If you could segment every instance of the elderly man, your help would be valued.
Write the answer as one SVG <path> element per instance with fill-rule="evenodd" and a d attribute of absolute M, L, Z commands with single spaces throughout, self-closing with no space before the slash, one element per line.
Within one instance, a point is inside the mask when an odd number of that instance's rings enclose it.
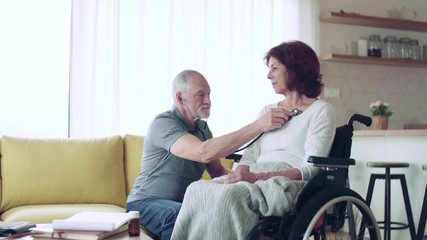
<path fill-rule="evenodd" d="M 225 135 L 213 138 L 206 121 L 202 120 L 209 117 L 211 104 L 210 97 L 210 87 L 204 76 L 195 70 L 185 70 L 177 75 L 173 82 L 173 94 L 174 104 L 172 109 L 156 116 L 151 124 L 145 137 L 144 148 L 141 165 L 141 171 L 127 199 L 127 211 L 140 211 L 140 223 L 152 233 L 163 240 L 170 239 L 172 232 L 187 186 L 193 182 L 200 179 L 205 168 L 213 178 L 229 173 L 222 166 L 219 159 L 232 153 L 237 149 L 261 133 L 282 127 L 289 118 L 290 113 L 283 109 L 276 108 L 269 111 L 260 118 L 238 130 Z"/>

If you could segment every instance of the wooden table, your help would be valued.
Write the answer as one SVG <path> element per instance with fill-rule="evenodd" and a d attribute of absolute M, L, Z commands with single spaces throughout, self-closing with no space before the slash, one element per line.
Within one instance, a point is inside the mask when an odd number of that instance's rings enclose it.
<path fill-rule="evenodd" d="M 152 238 L 145 234 L 143 229 L 141 229 L 141 233 L 140 236 L 131 237 L 129 236 L 127 231 L 123 232 L 105 239 L 126 240 L 153 240 Z M 38 238 L 30 236 L 22 236 L 21 234 L 21 237 L 17 236 L 13 237 L 1 238 L 0 239 L 10 239 L 29 240 L 34 240 L 53 239 L 59 239 L 57 238 Z"/>

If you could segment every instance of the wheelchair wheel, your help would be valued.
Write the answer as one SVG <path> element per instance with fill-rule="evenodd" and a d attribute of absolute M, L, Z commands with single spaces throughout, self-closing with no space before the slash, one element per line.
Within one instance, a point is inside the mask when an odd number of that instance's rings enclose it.
<path fill-rule="evenodd" d="M 347 188 L 333 188 L 323 190 L 317 193 L 303 206 L 302 210 L 298 213 L 295 221 L 292 225 L 292 228 L 288 239 L 294 240 L 299 239 L 309 239 L 311 235 L 313 239 L 367 239 L 380 240 L 379 229 L 375 218 L 369 207 L 361 196 L 352 190 Z"/>

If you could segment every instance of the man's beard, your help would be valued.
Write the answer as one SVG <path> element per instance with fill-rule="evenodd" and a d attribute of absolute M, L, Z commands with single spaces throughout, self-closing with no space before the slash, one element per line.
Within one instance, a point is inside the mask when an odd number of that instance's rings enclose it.
<path fill-rule="evenodd" d="M 197 119 L 205 119 L 209 118 L 210 114 L 210 109 L 206 109 L 208 110 L 199 110 L 197 113 Z"/>

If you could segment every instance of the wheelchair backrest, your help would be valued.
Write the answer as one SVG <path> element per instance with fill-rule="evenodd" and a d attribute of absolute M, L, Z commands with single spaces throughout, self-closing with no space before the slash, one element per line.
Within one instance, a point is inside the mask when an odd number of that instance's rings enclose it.
<path fill-rule="evenodd" d="M 363 125 L 370 126 L 372 122 L 372 118 L 362 115 L 358 114 L 354 114 L 349 118 L 348 123 L 344 125 L 336 128 L 336 132 L 335 135 L 329 156 L 331 158 L 342 158 L 349 159 L 351 154 L 352 138 L 354 129 L 353 122 L 356 121 L 362 123 Z"/>
<path fill-rule="evenodd" d="M 297 207 L 297 210 L 302 208 L 306 201 L 318 191 L 328 187 L 348 187 L 348 168 L 339 168 L 332 171 L 328 171 L 322 170 L 308 182 L 306 186 L 302 191 L 299 196 L 296 207 Z M 348 123 L 342 126 L 336 128 L 336 130 L 332 146 L 330 151 L 329 158 L 336 160 L 349 159 L 351 154 L 352 140 L 354 128 L 353 127 L 353 121 L 357 121 L 367 126 L 371 126 L 371 118 L 363 115 L 358 114 L 354 114 L 349 118 Z"/>
<path fill-rule="evenodd" d="M 302 208 L 305 203 L 317 192 L 327 187 L 338 186 L 345 186 L 348 173 L 348 169 L 344 168 L 334 171 L 325 171 L 321 170 L 318 174 L 311 179 L 299 195 L 298 200 L 296 206 L 297 211 Z M 352 126 L 346 125 L 341 126 L 336 128 L 336 130 L 332 146 L 330 152 L 329 157 L 336 159 L 346 159 L 350 157 L 351 148 L 352 140 L 353 130 Z"/>
<path fill-rule="evenodd" d="M 335 136 L 333 142 L 330 152 L 329 157 L 334 158 L 349 158 L 351 153 L 352 138 L 353 132 L 353 127 L 346 124 L 346 125 L 341 126 L 336 128 Z"/>

